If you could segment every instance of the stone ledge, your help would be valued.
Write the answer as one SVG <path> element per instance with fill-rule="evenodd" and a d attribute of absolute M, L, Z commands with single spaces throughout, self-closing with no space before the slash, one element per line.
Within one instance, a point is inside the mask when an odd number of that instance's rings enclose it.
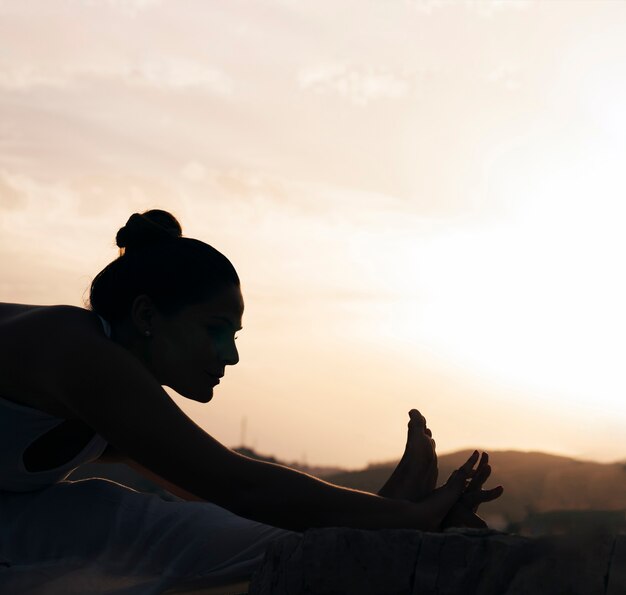
<path fill-rule="evenodd" d="M 293 535 L 272 544 L 268 550 L 262 565 L 253 578 L 250 587 L 249 595 L 275 595 L 300 594 L 323 595 L 543 595 L 626 595 L 626 535 L 587 535 L 529 538 L 489 531 L 463 530 L 434 533 L 399 530 L 368 531 L 337 528 L 310 530 L 302 535 Z"/>

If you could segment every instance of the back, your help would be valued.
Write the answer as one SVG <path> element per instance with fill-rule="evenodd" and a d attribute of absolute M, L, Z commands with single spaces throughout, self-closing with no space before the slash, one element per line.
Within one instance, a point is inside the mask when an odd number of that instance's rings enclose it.
<path fill-rule="evenodd" d="M 68 418 L 72 416 L 71 412 L 56 399 L 50 386 L 50 379 L 55 376 L 55 369 L 58 365 L 57 359 L 59 348 L 73 328 L 84 327 L 89 332 L 103 334 L 102 326 L 96 314 L 81 308 L 70 306 L 42 306 L 0 303 L 0 397 L 4 396 L 16 403 L 30 407 L 60 418 Z"/>
<path fill-rule="evenodd" d="M 64 479 L 74 469 L 81 464 L 98 458 L 106 447 L 106 441 L 94 432 L 83 447 L 64 458 L 62 464 L 42 470 L 28 470 L 24 460 L 24 452 L 38 439 L 66 423 L 62 408 L 46 395 L 45 386 L 39 384 L 46 376 L 42 373 L 44 365 L 37 362 L 37 340 L 32 335 L 31 320 L 37 312 L 37 319 L 45 314 L 46 307 L 1 304 L 0 312 L 0 490 L 13 491 L 26 491 L 40 489 Z"/>

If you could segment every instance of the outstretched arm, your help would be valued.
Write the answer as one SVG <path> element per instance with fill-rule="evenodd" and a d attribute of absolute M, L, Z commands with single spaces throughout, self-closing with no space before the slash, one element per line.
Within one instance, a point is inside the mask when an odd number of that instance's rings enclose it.
<path fill-rule="evenodd" d="M 125 463 L 143 476 L 177 496 L 189 501 L 203 501 L 203 499 L 181 488 L 120 453 L 110 445 L 97 461 L 103 463 Z M 463 495 L 453 506 L 441 523 L 441 529 L 450 526 L 475 526 L 477 518 L 469 508 L 473 503 Z M 387 482 L 389 489 L 400 489 L 403 481 L 401 474 L 396 474 L 397 483 Z M 435 526 L 431 527 L 426 526 L 417 528 L 436 530 L 440 527 Z M 479 466 L 470 485 L 474 484 L 478 476 Z M 402 492 L 397 491 L 397 499 L 403 499 Z M 394 498 L 391 494 L 383 497 Z M 434 503 L 430 503 L 425 506 L 430 507 Z M 384 495 L 379 491 L 380 496 Z"/>
<path fill-rule="evenodd" d="M 95 430 L 119 451 L 138 464 L 171 484 L 200 499 L 211 501 L 242 516 L 284 528 L 299 530 L 311 527 L 340 526 L 363 528 L 409 528 L 437 530 L 443 519 L 461 494 L 477 460 L 477 455 L 470 458 L 446 487 L 420 503 L 395 500 L 336 486 L 279 465 L 257 461 L 231 451 L 205 432 L 184 414 L 140 362 L 128 351 L 96 334 L 82 333 L 68 325 L 68 330 L 62 341 L 46 334 L 44 349 L 53 355 L 49 368 L 50 388 L 60 403 Z"/>

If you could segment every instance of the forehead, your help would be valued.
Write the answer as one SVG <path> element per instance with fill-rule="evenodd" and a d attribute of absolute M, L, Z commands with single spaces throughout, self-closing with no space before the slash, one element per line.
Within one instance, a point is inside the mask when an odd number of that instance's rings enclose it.
<path fill-rule="evenodd" d="M 228 319 L 233 322 L 236 326 L 240 326 L 244 308 L 244 303 L 240 288 L 232 286 L 220 291 L 204 301 L 190 306 L 190 310 L 196 315 L 208 317 L 223 317 Z"/>

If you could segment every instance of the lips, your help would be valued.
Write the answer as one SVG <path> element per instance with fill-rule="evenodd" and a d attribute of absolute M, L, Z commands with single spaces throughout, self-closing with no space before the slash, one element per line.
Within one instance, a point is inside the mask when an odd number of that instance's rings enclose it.
<path fill-rule="evenodd" d="M 206 372 L 208 376 L 212 379 L 215 385 L 219 384 L 221 376 L 219 376 Z"/>

